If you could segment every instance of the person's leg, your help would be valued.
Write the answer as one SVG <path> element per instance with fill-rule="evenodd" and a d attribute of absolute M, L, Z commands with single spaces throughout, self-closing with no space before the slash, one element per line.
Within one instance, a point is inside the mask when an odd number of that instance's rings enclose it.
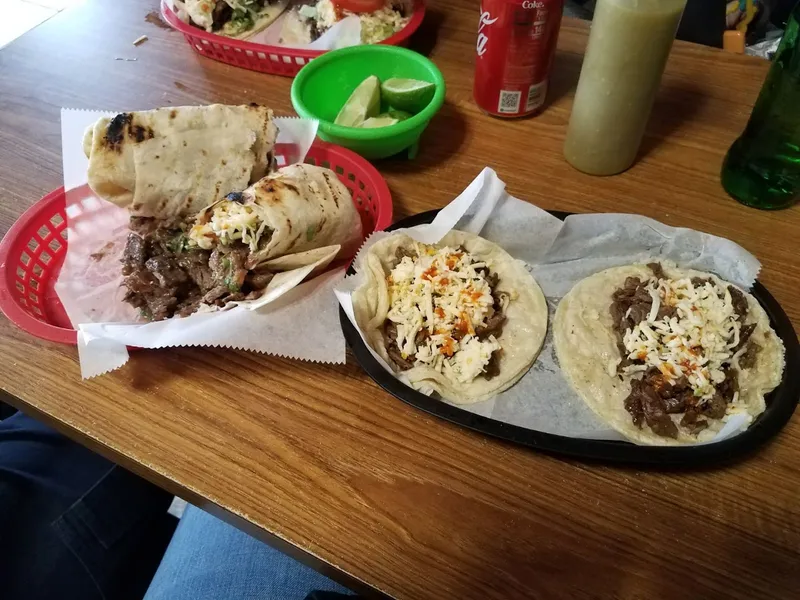
<path fill-rule="evenodd" d="M 144 600 L 221 600 L 234 599 L 263 600 L 302 600 L 314 590 L 349 593 L 347 589 L 232 526 L 193 506 L 188 506 L 146 595 Z"/>
<path fill-rule="evenodd" d="M 21 413 L 0 421 L 0 595 L 5 600 L 50 598 L 91 600 L 96 599 L 114 600 L 141 599 L 174 530 L 175 519 L 166 514 L 172 496 Z"/>

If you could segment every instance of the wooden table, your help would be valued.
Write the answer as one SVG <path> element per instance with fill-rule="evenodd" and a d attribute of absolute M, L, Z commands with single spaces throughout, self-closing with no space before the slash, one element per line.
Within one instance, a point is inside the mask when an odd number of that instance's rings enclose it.
<path fill-rule="evenodd" d="M 163 487 L 277 545 L 347 585 L 404 598 L 790 598 L 800 589 L 800 419 L 793 420 L 771 445 L 743 463 L 704 472 L 650 472 L 569 461 L 501 443 L 432 418 L 387 396 L 349 359 L 345 366 L 321 366 L 245 353 L 203 349 L 138 352 L 123 370 L 89 381 L 80 381 L 76 348 L 37 341 L 2 319 L 0 382 L 10 402 Z M 764 266 L 761 278 L 800 327 L 799 207 L 774 214 L 746 209 L 725 195 L 717 178 L 724 152 L 743 127 L 767 69 L 766 62 L 681 43 L 674 48 L 638 165 L 618 177 L 594 178 L 575 172 L 562 159 L 561 148 L 587 33 L 586 24 L 566 20 L 560 38 L 548 109 L 538 118 L 505 122 L 482 115 L 470 98 L 478 2 L 431 0 L 430 14 L 415 44 L 439 65 L 448 83 L 447 102 L 425 135 L 418 159 L 379 164 L 392 190 L 397 218 L 448 203 L 486 164 L 496 169 L 512 193 L 546 208 L 573 211 L 628 211 L 725 236 L 756 252 Z M 257 101 L 289 114 L 289 80 L 232 68 L 195 56 L 179 34 L 145 21 L 157 0 L 89 1 L 52 19 L 0 52 L 0 225 L 3 231 L 40 196 L 61 184 L 59 107 L 123 110 L 195 103 Z M 131 42 L 144 33 L 150 40 L 135 49 Z"/>

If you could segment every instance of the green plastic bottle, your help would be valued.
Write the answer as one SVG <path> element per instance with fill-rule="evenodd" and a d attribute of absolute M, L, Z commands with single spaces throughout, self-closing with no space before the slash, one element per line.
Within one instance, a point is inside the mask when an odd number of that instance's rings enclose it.
<path fill-rule="evenodd" d="M 787 21 L 786 30 L 744 133 L 731 147 L 724 161 L 721 174 L 722 184 L 728 193 L 743 204 L 760 209 L 777 209 L 788 208 L 800 200 L 800 1 Z"/>

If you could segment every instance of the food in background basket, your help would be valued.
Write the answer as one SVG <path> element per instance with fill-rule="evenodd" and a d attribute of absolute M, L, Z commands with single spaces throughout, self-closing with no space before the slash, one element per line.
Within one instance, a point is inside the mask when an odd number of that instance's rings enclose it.
<path fill-rule="evenodd" d="M 129 210 L 131 231 L 123 254 L 123 284 L 127 289 L 125 300 L 140 310 L 145 319 L 155 320 L 188 315 L 203 307 L 219 307 L 233 301 L 257 303 L 278 273 L 334 259 L 339 250 L 350 255 L 361 241 L 361 220 L 348 190 L 330 169 L 309 165 L 292 165 L 267 174 L 274 165 L 273 148 L 277 134 L 270 110 L 255 106 L 235 107 L 214 105 L 127 113 L 99 120 L 84 136 L 84 149 L 89 159 L 89 179 L 92 189 L 101 197 Z"/>
<path fill-rule="evenodd" d="M 244 39 L 264 29 L 276 20 L 284 12 L 289 0 L 174 0 L 176 11 L 179 17 L 190 24 L 206 31 L 233 38 Z"/>
<path fill-rule="evenodd" d="M 435 94 L 435 84 L 418 80 L 393 78 L 381 83 L 377 76 L 371 75 L 361 82 L 351 94 L 336 117 L 334 124 L 349 127 L 375 128 L 393 125 L 408 118 L 428 105 Z M 380 113 L 382 103 L 390 107 L 386 112 Z"/>
<path fill-rule="evenodd" d="M 413 11 L 413 0 L 297 0 L 289 10 L 283 23 L 280 42 L 293 45 L 303 45 L 311 43 L 317 39 L 337 22 L 350 15 L 358 14 L 361 24 L 361 42 L 367 44 L 378 43 L 392 36 L 407 25 Z"/>
<path fill-rule="evenodd" d="M 711 440 L 734 414 L 744 414 L 748 424 L 765 410 L 765 396 L 780 383 L 784 362 L 784 346 L 771 327 L 765 311 L 751 295 L 711 274 L 652 263 L 611 268 L 580 281 L 560 302 L 554 321 L 554 341 L 561 369 L 579 395 L 605 422 L 634 442 L 651 445 L 688 444 Z"/>
<path fill-rule="evenodd" d="M 352 295 L 356 319 L 370 346 L 412 387 L 425 391 L 430 390 L 455 403 L 469 403 L 489 398 L 512 386 L 528 371 L 543 346 L 547 325 L 548 311 L 543 293 L 523 263 L 514 259 L 497 245 L 475 235 L 453 230 L 436 245 L 421 244 L 405 234 L 397 233 L 377 242 L 366 253 L 361 266 L 366 280 Z"/>

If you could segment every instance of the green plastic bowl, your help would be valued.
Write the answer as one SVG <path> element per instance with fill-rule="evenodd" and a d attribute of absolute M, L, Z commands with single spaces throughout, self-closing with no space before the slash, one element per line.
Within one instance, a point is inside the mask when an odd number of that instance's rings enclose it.
<path fill-rule="evenodd" d="M 445 95 L 445 84 L 441 73 L 435 64 L 422 55 L 404 48 L 384 45 L 361 45 L 328 52 L 308 63 L 295 77 L 291 90 L 292 105 L 301 117 L 320 120 L 318 136 L 326 141 L 348 148 L 369 159 L 384 158 L 408 149 L 409 158 L 415 158 L 419 138 L 431 119 L 442 106 Z M 392 77 L 415 79 L 434 83 L 436 87 L 434 97 L 424 109 L 404 121 L 383 128 L 365 129 L 335 125 L 334 120 L 354 89 L 370 75 L 376 75 L 382 82 Z"/>

